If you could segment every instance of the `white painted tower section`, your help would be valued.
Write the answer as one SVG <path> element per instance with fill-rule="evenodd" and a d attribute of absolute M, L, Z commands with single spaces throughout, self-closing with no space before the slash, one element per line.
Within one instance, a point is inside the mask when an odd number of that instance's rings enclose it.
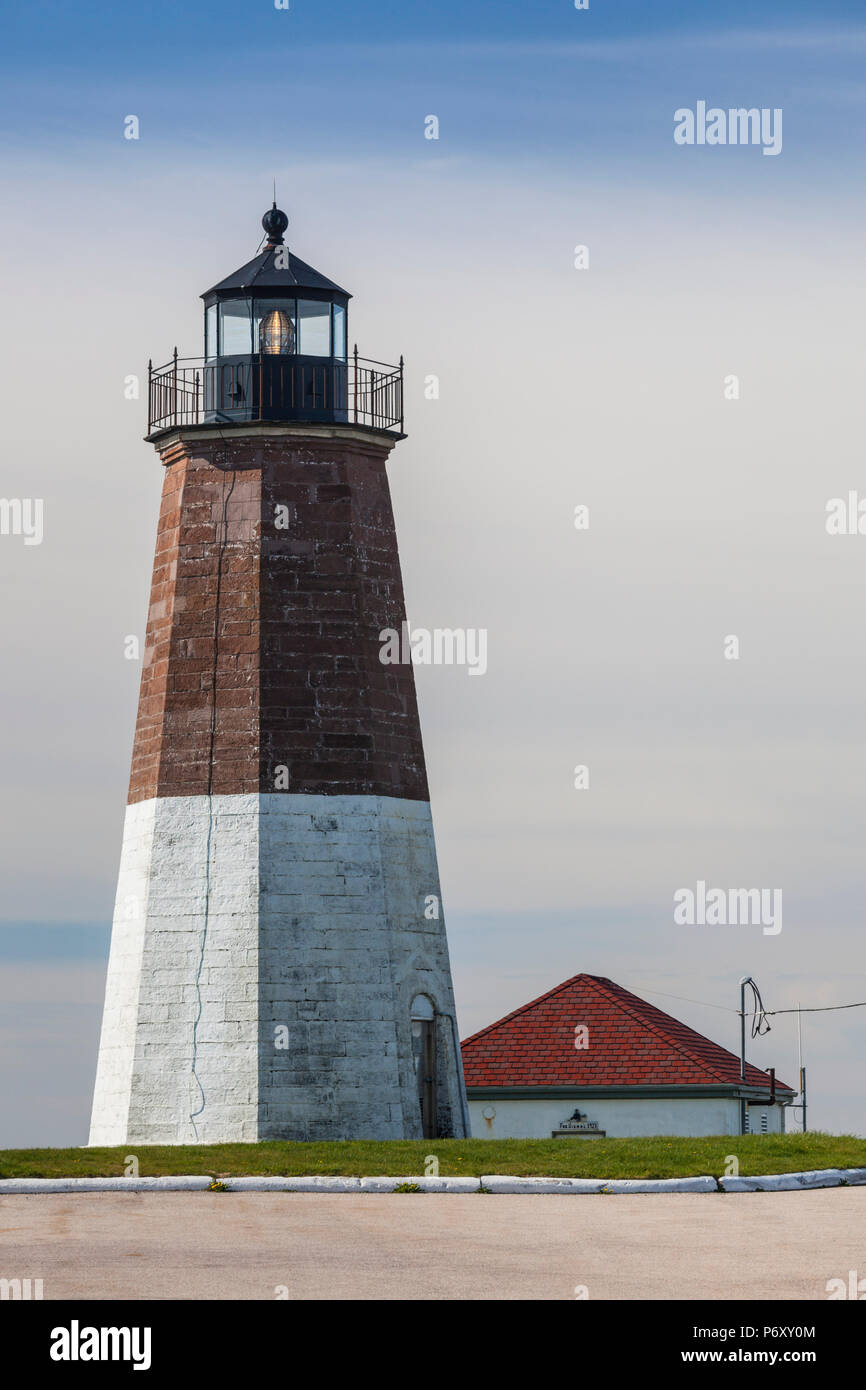
<path fill-rule="evenodd" d="M 432 1001 L 437 1019 L 436 1044 L 453 1134 L 468 1133 L 452 990 L 429 803 L 378 795 L 255 794 L 152 798 L 127 808 L 90 1137 L 90 1145 L 250 1141 L 272 1139 L 422 1138 L 410 1019 L 412 1000 L 421 993 Z"/>

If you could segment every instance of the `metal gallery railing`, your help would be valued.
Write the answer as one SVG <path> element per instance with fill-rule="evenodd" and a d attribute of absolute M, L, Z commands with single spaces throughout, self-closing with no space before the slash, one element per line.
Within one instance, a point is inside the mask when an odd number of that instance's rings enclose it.
<path fill-rule="evenodd" d="M 176 348 L 170 360 L 161 366 L 148 365 L 148 434 L 179 426 L 273 420 L 353 424 L 403 434 L 403 358 L 397 367 L 358 356 L 357 347 L 348 359 L 321 359 L 274 354 L 264 354 L 208 360 L 201 358 L 179 358 Z"/>

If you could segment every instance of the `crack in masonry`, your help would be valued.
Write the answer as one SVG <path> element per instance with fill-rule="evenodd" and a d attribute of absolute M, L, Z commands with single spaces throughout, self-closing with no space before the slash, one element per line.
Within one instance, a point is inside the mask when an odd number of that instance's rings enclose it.
<path fill-rule="evenodd" d="M 195 982 L 197 1007 L 193 1028 L 191 1075 L 200 1092 L 201 1103 L 198 1109 L 190 1113 L 189 1118 L 196 1141 L 199 1137 L 195 1118 L 203 1113 L 206 1103 L 205 1091 L 197 1070 L 197 1034 L 202 1012 L 201 979 L 209 921 L 211 866 L 211 851 L 213 828 L 213 761 L 215 741 L 220 610 L 223 560 L 227 539 L 227 509 L 237 480 L 237 470 L 233 468 L 231 485 L 226 494 L 225 475 L 228 470 L 228 449 L 224 436 L 220 433 L 224 448 L 223 461 L 222 514 L 218 547 L 214 627 L 211 708 L 209 739 L 207 804 L 208 810 L 205 869 L 205 900 L 200 953 Z"/>

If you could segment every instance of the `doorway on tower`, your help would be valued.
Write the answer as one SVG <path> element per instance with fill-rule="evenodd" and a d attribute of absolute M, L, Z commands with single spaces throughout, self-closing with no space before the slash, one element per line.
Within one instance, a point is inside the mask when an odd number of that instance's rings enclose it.
<path fill-rule="evenodd" d="M 427 995 L 418 995 L 413 999 L 410 1012 L 413 1054 L 423 1138 L 437 1138 L 436 1092 L 436 1021 L 434 1005 Z"/>

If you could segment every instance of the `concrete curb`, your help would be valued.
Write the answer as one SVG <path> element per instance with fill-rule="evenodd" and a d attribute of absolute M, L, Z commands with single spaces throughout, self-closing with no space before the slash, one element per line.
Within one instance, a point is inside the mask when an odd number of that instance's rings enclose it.
<path fill-rule="evenodd" d="M 853 1169 L 830 1169 L 778 1175 L 768 1175 L 753 1177 L 724 1177 L 719 1180 L 722 1191 L 729 1192 L 781 1191 L 835 1187 L 845 1185 L 866 1185 L 866 1169 Z"/>
<path fill-rule="evenodd" d="M 527 1195 L 544 1194 L 622 1194 L 692 1192 L 718 1192 L 716 1178 L 709 1176 L 655 1180 L 613 1180 L 569 1178 L 518 1177 L 493 1175 L 482 1176 L 481 1182 L 483 1187 L 495 1194 L 523 1194 Z"/>
<path fill-rule="evenodd" d="M 205 1190 L 209 1188 L 212 1181 L 211 1176 L 164 1176 L 160 1177 L 130 1177 L 54 1178 L 50 1179 L 34 1178 L 0 1179 L 0 1195 L 34 1195 L 44 1193 L 67 1193 L 125 1191 L 139 1192 Z"/>
<path fill-rule="evenodd" d="M 362 1181 L 359 1177 L 341 1176 L 297 1176 L 293 1177 L 273 1176 L 228 1177 L 221 1180 L 229 1191 L 278 1191 L 335 1193 L 360 1191 Z"/>
<path fill-rule="evenodd" d="M 477 1193 L 479 1189 L 479 1179 L 475 1177 L 421 1177 L 392 1178 L 388 1177 L 369 1177 L 361 1179 L 361 1190 L 369 1192 L 392 1192 L 397 1184 L 404 1183 L 416 1185 L 423 1192 Z"/>
<path fill-rule="evenodd" d="M 866 1185 L 866 1168 L 821 1170 L 789 1174 L 715 1179 L 710 1176 L 648 1180 L 527 1177 L 488 1174 L 481 1177 L 426 1177 L 264 1176 L 232 1177 L 222 1180 L 228 1192 L 271 1191 L 337 1193 L 354 1192 L 393 1193 L 398 1184 L 413 1184 L 420 1192 L 468 1194 L 483 1191 L 499 1195 L 627 1195 L 632 1194 L 779 1191 Z M 211 1187 L 212 1176 L 182 1176 L 123 1178 L 20 1178 L 0 1179 L 0 1196 L 101 1192 L 206 1191 Z"/>
<path fill-rule="evenodd" d="M 327 1176 L 285 1177 L 275 1176 L 251 1177 L 230 1177 L 222 1180 L 229 1191 L 307 1191 L 331 1193 L 346 1192 L 369 1192 L 392 1193 L 399 1184 L 414 1184 L 423 1192 L 478 1192 L 479 1182 L 478 1178 L 450 1177 L 402 1177 L 398 1176 L 358 1177 Z"/>

